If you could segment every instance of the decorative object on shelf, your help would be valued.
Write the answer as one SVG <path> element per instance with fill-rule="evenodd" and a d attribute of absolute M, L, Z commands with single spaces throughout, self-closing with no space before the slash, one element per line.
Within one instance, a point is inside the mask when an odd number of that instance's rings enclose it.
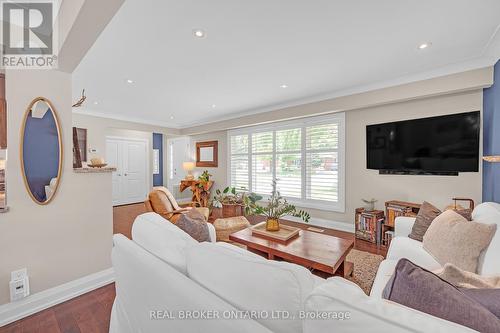
<path fill-rule="evenodd" d="M 82 168 L 82 162 L 87 161 L 87 130 L 79 128 L 73 127 L 73 168 Z"/>
<path fill-rule="evenodd" d="M 86 164 L 89 166 L 87 167 L 96 168 L 102 168 L 108 165 L 105 163 L 104 159 L 100 157 L 96 157 L 91 159 L 91 164 Z"/>
<path fill-rule="evenodd" d="M 483 159 L 484 160 L 487 162 L 494 163 L 500 163 L 500 155 L 495 155 L 497 156 L 484 156 Z"/>
<path fill-rule="evenodd" d="M 203 207 L 208 207 L 208 203 L 210 198 L 210 192 L 212 185 L 213 187 L 214 182 L 210 180 L 206 181 L 202 180 L 181 180 L 179 189 L 182 193 L 185 189 L 190 188 L 192 192 L 192 201 L 193 205 Z"/>
<path fill-rule="evenodd" d="M 196 167 L 218 167 L 218 141 L 208 141 L 204 142 L 196 142 Z"/>
<path fill-rule="evenodd" d="M 182 167 L 183 165 L 183 168 L 187 173 L 185 177 L 185 180 L 194 180 L 194 176 L 192 174 L 193 169 L 194 171 L 195 166 L 194 162 L 183 162 Z"/>
<path fill-rule="evenodd" d="M 362 199 L 362 200 L 365 204 L 364 209 L 367 211 L 373 211 L 375 206 L 375 203 L 379 200 L 377 200 L 373 198 L 370 200 Z"/>
<path fill-rule="evenodd" d="M 83 88 L 82 95 L 78 101 L 71 106 L 73 107 L 81 107 L 85 101 L 86 99 L 85 93 L 85 89 L 84 90 Z"/>
<path fill-rule="evenodd" d="M 280 226 L 279 219 L 285 216 L 292 216 L 301 218 L 305 222 L 309 222 L 310 216 L 306 211 L 301 210 L 297 210 L 295 206 L 287 202 L 287 200 L 282 197 L 277 189 L 277 184 L 276 180 L 272 180 L 272 192 L 271 196 L 268 200 L 267 206 L 261 206 L 257 204 L 257 199 L 254 203 L 252 200 L 248 200 L 245 204 L 245 211 L 250 214 L 260 214 L 267 217 L 266 226 L 266 231 L 280 231 Z"/>
<path fill-rule="evenodd" d="M 382 244 L 382 234 L 383 224 L 385 219 L 384 212 L 380 210 L 368 210 L 364 208 L 357 208 L 355 211 L 355 235 L 357 239 L 362 239 L 378 245 Z"/>
<path fill-rule="evenodd" d="M 63 158 L 63 150 L 61 130 L 56 112 L 50 101 L 43 97 L 37 97 L 30 104 L 25 113 L 21 131 L 21 143 L 20 147 L 21 153 L 21 168 L 24 182 L 30 196 L 37 204 L 44 205 L 48 204 L 55 196 L 61 179 Z M 51 188 L 47 192 L 47 187 Z"/>

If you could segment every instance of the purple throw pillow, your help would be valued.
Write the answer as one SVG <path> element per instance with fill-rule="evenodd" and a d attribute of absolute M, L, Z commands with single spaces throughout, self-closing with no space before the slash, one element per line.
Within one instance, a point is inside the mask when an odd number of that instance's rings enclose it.
<path fill-rule="evenodd" d="M 500 320 L 491 312 L 480 303 L 465 294 L 454 286 L 443 280 L 431 272 L 422 268 L 406 259 L 402 259 L 397 263 L 395 271 L 385 288 L 383 292 L 383 298 L 390 300 L 408 307 L 470 328 L 485 333 L 500 332 Z"/>
<path fill-rule="evenodd" d="M 479 289 L 459 288 L 464 294 L 470 297 L 475 300 L 486 308 L 491 312 L 498 318 L 500 319 L 500 289 Z"/>

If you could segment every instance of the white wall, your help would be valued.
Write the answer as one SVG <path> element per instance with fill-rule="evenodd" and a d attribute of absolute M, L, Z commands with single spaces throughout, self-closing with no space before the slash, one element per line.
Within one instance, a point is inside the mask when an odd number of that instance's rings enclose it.
<path fill-rule="evenodd" d="M 112 217 L 111 174 L 75 174 L 72 168 L 72 149 L 71 74 L 54 71 L 19 70 L 6 72 L 6 93 L 8 104 L 8 138 L 7 191 L 10 212 L 0 215 L 0 304 L 9 302 L 9 292 L 8 285 L 11 271 L 26 267 L 30 278 L 31 293 L 35 293 L 111 267 L 110 257 L 112 245 Z M 46 97 L 53 103 L 59 118 L 62 129 L 64 156 L 63 171 L 59 190 L 52 202 L 46 206 L 41 206 L 33 202 L 26 191 L 21 175 L 19 150 L 21 121 L 27 106 L 37 96 Z"/>
<path fill-rule="evenodd" d="M 482 110 L 482 90 L 472 92 L 421 99 L 382 106 L 346 111 L 346 213 L 341 213 L 310 209 L 307 209 L 313 218 L 342 222 L 353 224 L 355 208 L 363 206 L 361 199 L 378 198 L 377 208 L 382 209 L 386 200 L 401 200 L 415 202 L 426 200 L 442 208 L 451 203 L 451 198 L 456 196 L 469 197 L 480 203 L 482 188 L 482 171 L 475 173 L 462 173 L 458 176 L 421 176 L 399 175 L 379 175 L 377 170 L 366 170 L 366 125 L 370 124 L 464 112 Z M 219 131 L 191 137 L 193 141 L 219 140 L 219 167 L 210 169 L 218 188 L 226 186 L 227 170 L 227 131 Z"/>

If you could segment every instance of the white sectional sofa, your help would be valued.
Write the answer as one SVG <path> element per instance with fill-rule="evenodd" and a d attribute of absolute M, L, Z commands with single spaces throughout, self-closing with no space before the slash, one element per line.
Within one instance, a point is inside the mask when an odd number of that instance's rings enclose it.
<path fill-rule="evenodd" d="M 395 227 L 395 237 L 391 243 L 386 259 L 381 263 L 371 291 L 370 296 L 380 298 L 384 288 L 391 276 L 399 259 L 406 258 L 418 265 L 430 271 L 438 270 L 442 267 L 423 247 L 422 242 L 417 241 L 408 237 L 416 218 L 404 217 L 397 217 Z M 500 204 L 488 202 L 478 205 L 474 210 L 472 216 L 474 221 L 489 224 L 497 224 L 497 230 L 488 248 L 482 254 L 479 261 L 478 274 L 486 276 L 500 275 L 500 230 Z"/>
<path fill-rule="evenodd" d="M 324 280 L 313 275 L 303 267 L 284 262 L 269 261 L 243 249 L 224 243 L 198 243 L 178 228 L 154 213 L 140 215 L 133 226 L 132 241 L 121 235 L 115 235 L 112 259 L 115 271 L 117 296 L 114 303 L 109 331 L 113 333 L 198 332 L 285 332 L 289 333 L 350 332 L 473 332 L 467 328 L 382 299 L 380 294 L 394 266 L 398 256 L 406 255 L 416 262 L 431 268 L 436 262 L 423 252 L 422 248 L 405 237 L 411 227 L 411 220 L 399 218 L 396 229 L 399 237 L 394 239 L 388 257 L 381 266 L 372 296 L 368 296 L 354 283 L 339 277 Z M 476 208 L 475 217 L 489 223 L 498 223 L 500 216 L 499 205 L 484 205 Z M 497 265 L 490 266 L 490 255 L 484 255 L 482 270 L 486 272 L 496 272 Z M 499 253 L 499 233 L 488 250 Z"/>

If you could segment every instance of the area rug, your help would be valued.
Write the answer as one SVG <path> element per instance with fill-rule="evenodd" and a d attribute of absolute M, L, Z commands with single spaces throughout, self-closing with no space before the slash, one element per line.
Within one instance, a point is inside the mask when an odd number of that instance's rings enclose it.
<path fill-rule="evenodd" d="M 366 252 L 353 249 L 348 253 L 346 260 L 353 263 L 354 267 L 352 275 L 348 279 L 360 286 L 365 293 L 369 295 L 372 286 L 380 263 L 384 260 L 383 256 L 373 254 Z"/>

